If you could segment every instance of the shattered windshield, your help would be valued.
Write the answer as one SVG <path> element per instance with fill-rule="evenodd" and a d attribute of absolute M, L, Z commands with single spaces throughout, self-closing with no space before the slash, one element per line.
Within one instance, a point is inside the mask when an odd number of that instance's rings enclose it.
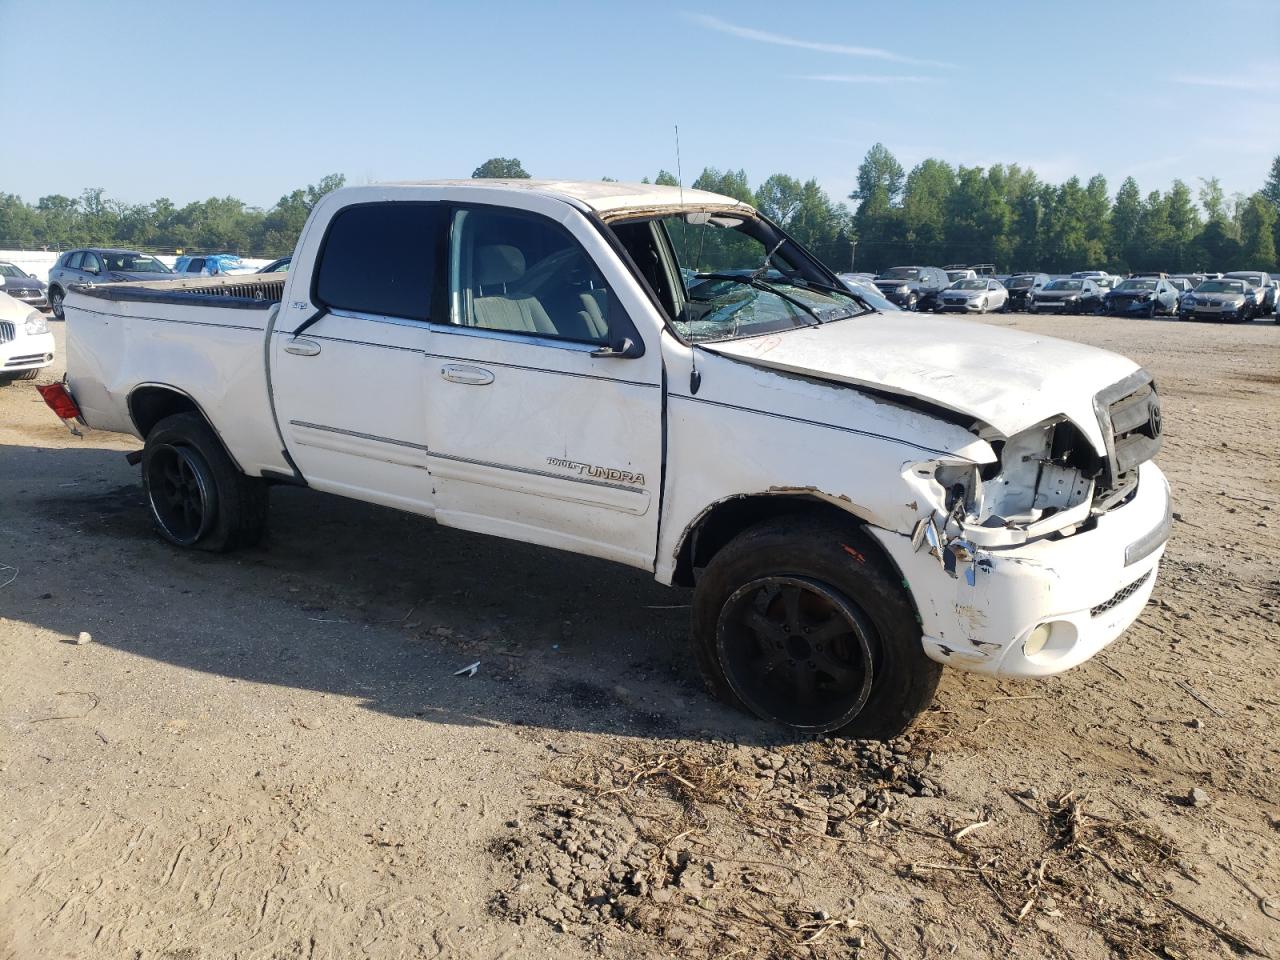
<path fill-rule="evenodd" d="M 673 324 L 677 332 L 689 342 L 702 342 L 742 338 L 840 320 L 871 312 L 866 303 L 842 287 L 837 287 L 798 250 L 791 240 L 763 221 L 736 214 L 698 211 L 658 218 L 658 222 L 665 231 L 684 283 L 684 298 Z"/>

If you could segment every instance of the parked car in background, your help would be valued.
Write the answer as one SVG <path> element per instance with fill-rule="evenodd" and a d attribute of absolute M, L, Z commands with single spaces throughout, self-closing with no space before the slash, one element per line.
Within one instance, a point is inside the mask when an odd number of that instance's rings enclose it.
<path fill-rule="evenodd" d="M 178 257 L 173 268 L 175 273 L 185 275 L 215 276 L 236 273 L 253 273 L 253 269 L 244 265 L 242 259 L 236 254 L 186 255 Z"/>
<path fill-rule="evenodd" d="M 920 266 L 899 266 L 885 271 L 874 282 L 884 296 L 905 310 L 931 310 L 936 306 L 938 297 L 950 284 L 945 271 L 938 267 Z"/>
<path fill-rule="evenodd" d="M 49 274 L 48 299 L 54 313 L 60 320 L 64 316 L 62 306 L 68 287 L 78 283 L 106 283 L 130 281 L 165 280 L 175 279 L 175 273 L 155 257 L 131 250 L 106 248 L 83 248 L 69 251 L 61 255 Z"/>
<path fill-rule="evenodd" d="M 972 270 L 967 268 L 957 269 L 947 268 L 946 272 L 949 282 L 954 283 L 959 280 L 976 278 L 977 274 Z"/>
<path fill-rule="evenodd" d="M 957 311 L 982 314 L 1004 308 L 1008 297 L 1007 289 L 993 278 L 976 277 L 958 280 L 946 289 L 939 297 L 939 309 L 944 312 Z"/>
<path fill-rule="evenodd" d="M 1259 315 L 1264 315 L 1274 312 L 1277 306 L 1277 280 L 1268 273 L 1259 271 L 1234 271 L 1224 274 L 1225 278 L 1245 280 L 1259 289 Z"/>
<path fill-rule="evenodd" d="M 1257 315 L 1259 308 L 1255 287 L 1243 279 L 1210 279 L 1202 282 L 1192 291 L 1181 298 L 1179 306 L 1179 317 L 1185 320 L 1208 320 L 1242 322 L 1252 319 Z"/>
<path fill-rule="evenodd" d="M 1178 310 L 1179 292 L 1168 280 L 1162 277 L 1133 277 L 1123 280 L 1112 290 L 1107 293 L 1104 299 L 1104 311 L 1110 315 L 1132 315 L 1150 317 L 1160 315 L 1175 316 Z"/>
<path fill-rule="evenodd" d="M 50 365 L 54 361 L 55 344 L 46 319 L 38 310 L 0 290 L 0 386 L 15 380 L 33 380 L 42 368 Z"/>
<path fill-rule="evenodd" d="M 261 274 L 267 273 L 284 272 L 289 272 L 292 256 L 287 256 L 276 260 L 256 271 Z"/>
<path fill-rule="evenodd" d="M 1094 280 L 1086 278 L 1058 278 L 1050 281 L 1039 290 L 1032 293 L 1028 299 L 1028 310 L 1032 313 L 1065 313 L 1069 314 L 1098 313 L 1102 308 L 1103 292 Z"/>
<path fill-rule="evenodd" d="M 971 265 L 969 269 L 973 270 L 976 276 L 983 277 L 994 277 L 996 273 L 996 269 L 995 264 L 986 263 Z"/>
<path fill-rule="evenodd" d="M 856 294 L 877 310 L 884 312 L 894 312 L 901 311 L 899 307 L 883 295 L 871 280 L 864 279 L 862 275 L 844 273 L 836 275 L 851 292 Z"/>
<path fill-rule="evenodd" d="M 1024 311 L 1028 308 L 1030 297 L 1051 281 L 1049 275 L 1044 273 L 1024 273 L 1011 276 L 1005 284 L 1007 291 L 1006 311 Z"/>
<path fill-rule="evenodd" d="M 1106 271 L 1088 270 L 1086 271 L 1078 271 L 1071 274 L 1071 279 L 1091 279 L 1105 292 L 1114 286 L 1116 278 Z"/>
<path fill-rule="evenodd" d="M 15 299 L 41 310 L 48 309 L 47 284 L 8 261 L 0 261 L 0 288 L 6 294 Z"/>

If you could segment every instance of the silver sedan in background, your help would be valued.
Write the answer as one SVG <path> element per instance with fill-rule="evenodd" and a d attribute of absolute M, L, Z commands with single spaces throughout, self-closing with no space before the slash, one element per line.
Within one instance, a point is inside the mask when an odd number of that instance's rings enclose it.
<path fill-rule="evenodd" d="M 1008 298 L 1008 292 L 1002 283 L 993 279 L 977 277 L 957 280 L 942 292 L 938 300 L 938 308 L 941 312 L 958 311 L 979 314 L 1002 309 Z"/>

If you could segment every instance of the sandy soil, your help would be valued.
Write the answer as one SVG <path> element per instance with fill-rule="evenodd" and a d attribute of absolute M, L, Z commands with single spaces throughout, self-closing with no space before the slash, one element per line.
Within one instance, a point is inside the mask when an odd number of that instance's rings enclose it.
<path fill-rule="evenodd" d="M 1280 328 L 1268 322 L 1226 327 L 1132 320 L 1000 317 L 990 321 L 1079 339 L 1129 354 L 1152 369 L 1165 396 L 1167 442 L 1159 459 L 1173 482 L 1179 517 L 1156 594 L 1137 625 L 1098 658 L 1058 679 L 1019 683 L 946 673 L 936 704 L 909 737 L 888 746 L 831 741 L 789 743 L 703 695 L 685 640 L 688 596 L 621 567 L 445 529 L 388 511 L 289 488 L 273 492 L 273 533 L 265 547 L 222 558 L 176 552 L 151 534 L 127 437 L 67 435 L 27 383 L 0 388 L 0 958 L 699 957 L 1280 957 L 1280 429 Z M 479 659 L 474 678 L 452 674 Z"/>

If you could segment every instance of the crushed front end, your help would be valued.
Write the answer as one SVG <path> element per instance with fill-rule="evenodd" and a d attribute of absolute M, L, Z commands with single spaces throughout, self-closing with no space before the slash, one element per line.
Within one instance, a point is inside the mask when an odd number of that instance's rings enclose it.
<path fill-rule="evenodd" d="M 1072 421 L 1057 417 L 1006 439 L 989 439 L 997 460 L 985 465 L 942 461 L 912 464 L 904 475 L 935 509 L 918 521 L 911 537 L 873 530 L 906 577 L 920 613 L 926 652 L 937 661 L 980 672 L 1030 676 L 1057 673 L 1086 660 L 1116 638 L 1136 619 L 1154 587 L 1157 567 L 1172 525 L 1169 485 L 1152 459 L 1161 446 L 1163 427 L 1159 396 L 1148 374 L 1141 371 L 1096 395 L 1094 404 L 1104 445 L 1099 450 Z"/>

